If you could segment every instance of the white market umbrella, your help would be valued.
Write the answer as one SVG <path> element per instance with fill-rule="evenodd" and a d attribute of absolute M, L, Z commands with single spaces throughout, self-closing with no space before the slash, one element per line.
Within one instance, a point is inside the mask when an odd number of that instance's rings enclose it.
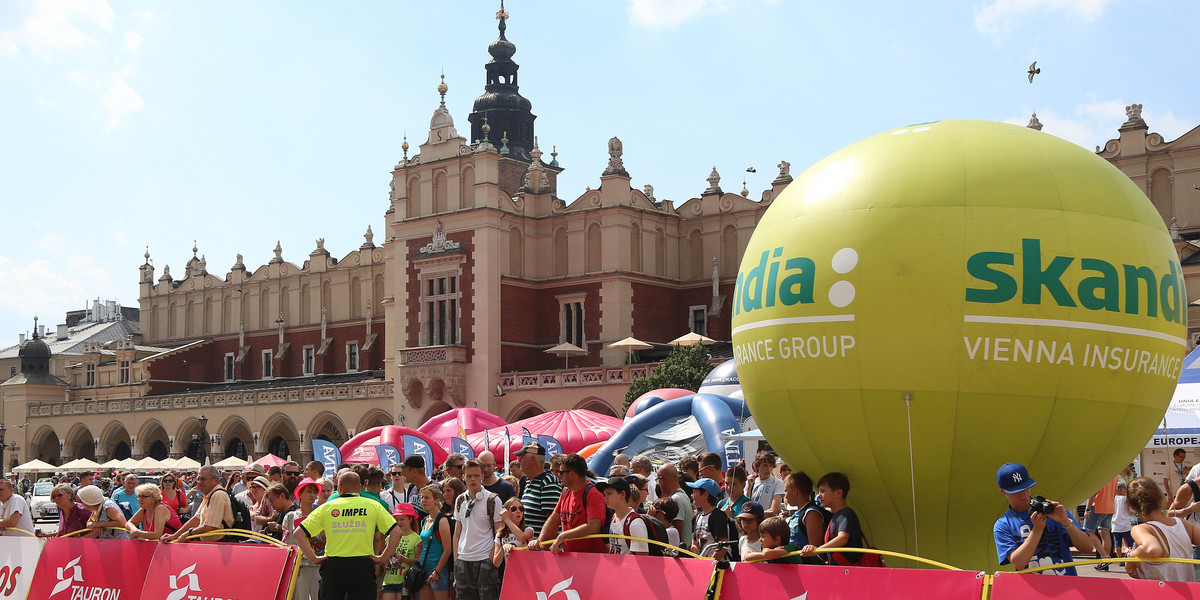
<path fill-rule="evenodd" d="M 577 356 L 582 355 L 587 355 L 588 351 L 568 342 L 565 342 L 544 351 L 548 353 L 559 355 L 564 357 L 564 368 L 568 368 L 569 357 L 573 355 Z"/>
<path fill-rule="evenodd" d="M 14 472 L 55 472 L 61 468 L 36 459 L 20 465 L 11 470 Z"/>
<path fill-rule="evenodd" d="M 608 345 L 608 348 L 613 349 L 623 349 L 628 351 L 630 360 L 631 363 L 633 351 L 640 350 L 649 349 L 653 347 L 652 344 L 639 340 L 633 337 L 628 337 Z"/>
<path fill-rule="evenodd" d="M 186 456 L 176 460 L 171 468 L 178 470 L 195 470 L 200 468 L 201 465 L 198 461 Z"/>
<path fill-rule="evenodd" d="M 163 463 L 151 457 L 148 456 L 127 467 L 134 471 L 141 472 L 160 471 L 165 469 Z"/>
<path fill-rule="evenodd" d="M 249 464 L 249 462 L 236 456 L 230 456 L 212 465 L 221 469 L 227 469 L 242 468 Z"/>
<path fill-rule="evenodd" d="M 74 471 L 87 471 L 100 469 L 101 465 L 91 460 L 84 458 L 80 458 L 68 462 L 58 467 L 63 470 Z"/>
<path fill-rule="evenodd" d="M 692 332 L 677 338 L 668 343 L 671 345 L 682 346 L 692 346 L 700 344 L 709 345 L 716 343 L 716 341 L 712 339 L 697 333 Z"/>
<path fill-rule="evenodd" d="M 163 467 L 168 469 L 172 469 L 176 468 L 177 460 L 169 457 L 160 461 L 159 461 Z"/>

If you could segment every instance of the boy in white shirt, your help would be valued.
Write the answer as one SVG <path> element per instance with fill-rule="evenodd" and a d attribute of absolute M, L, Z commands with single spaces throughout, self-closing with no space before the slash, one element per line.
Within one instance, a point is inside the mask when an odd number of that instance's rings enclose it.
<path fill-rule="evenodd" d="M 615 511 L 608 528 L 611 535 L 624 535 L 644 539 L 648 537 L 647 527 L 641 516 L 632 509 L 637 504 L 639 497 L 631 488 L 629 484 L 623 477 L 613 476 L 605 482 L 596 483 L 596 488 L 604 494 L 607 506 Z M 609 538 L 609 554 L 627 554 L 648 555 L 648 542 L 615 538 Z M 628 534 L 624 531 L 628 523 Z"/>
<path fill-rule="evenodd" d="M 1114 514 L 1112 520 L 1113 552 L 1117 555 L 1126 556 L 1135 546 L 1131 533 L 1132 526 L 1134 525 L 1135 517 L 1130 510 L 1127 503 L 1127 485 L 1123 482 L 1118 482 L 1117 492 L 1114 498 Z M 1128 550 L 1120 552 L 1123 541 Z"/>

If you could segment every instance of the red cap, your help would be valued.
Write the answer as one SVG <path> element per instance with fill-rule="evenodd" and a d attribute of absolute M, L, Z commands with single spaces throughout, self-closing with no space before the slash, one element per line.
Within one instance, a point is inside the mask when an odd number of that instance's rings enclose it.
<path fill-rule="evenodd" d="M 397 503 L 396 507 L 392 514 L 394 516 L 407 516 L 414 519 L 418 516 L 413 505 L 409 503 Z"/>

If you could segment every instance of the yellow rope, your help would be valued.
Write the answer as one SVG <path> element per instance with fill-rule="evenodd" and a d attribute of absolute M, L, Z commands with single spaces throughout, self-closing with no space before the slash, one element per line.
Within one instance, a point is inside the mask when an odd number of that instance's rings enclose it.
<path fill-rule="evenodd" d="M 1058 569 L 1068 567 L 1092 565 L 1106 563 L 1126 563 L 1130 562 L 1159 563 L 1163 563 L 1170 562 L 1177 563 L 1200 564 L 1200 560 L 1195 559 L 1173 558 L 1168 557 L 1158 558 L 1130 558 L 1112 558 L 1083 560 L 1065 563 L 1059 563 L 1020 570 L 1013 572 L 1020 574 L 1035 573 L 1047 570 Z"/>
<path fill-rule="evenodd" d="M 86 527 L 60 536 L 54 536 L 63 538 L 72 537 L 85 534 L 94 530 L 90 527 Z M 126 530 L 126 528 L 118 526 L 107 526 L 103 529 L 113 529 Z"/>
<path fill-rule="evenodd" d="M 4 530 L 9 530 L 18 531 L 26 534 L 33 537 L 37 537 L 35 533 L 29 531 L 22 528 L 16 527 L 9 527 Z"/>
<path fill-rule="evenodd" d="M 189 540 L 207 538 L 215 536 L 221 536 L 232 535 L 245 538 L 280 547 L 292 547 L 280 541 L 260 533 L 238 529 L 219 529 L 204 533 L 191 535 L 173 540 L 175 542 L 185 539 Z"/>
<path fill-rule="evenodd" d="M 687 556 L 692 558 L 703 559 L 707 558 L 700 555 L 684 549 L 666 543 L 644 538 L 629 536 L 610 534 L 591 534 L 568 540 L 570 541 L 588 539 L 606 538 L 621 539 L 645 542 L 663 547 Z M 540 542 L 536 545 L 547 546 L 552 545 L 554 540 Z M 523 550 L 530 549 L 526 546 L 513 547 L 517 550 Z"/>
<path fill-rule="evenodd" d="M 848 553 L 850 552 L 868 554 L 875 554 L 905 559 L 934 566 L 943 569 L 957 571 L 964 570 L 957 567 L 922 557 L 895 552 L 875 549 L 842 547 L 837 548 L 817 549 L 813 552 L 817 554 L 832 553 Z M 801 551 L 794 551 L 772 560 L 780 558 L 801 555 Z M 767 562 L 762 560 L 744 561 L 745 562 Z"/>

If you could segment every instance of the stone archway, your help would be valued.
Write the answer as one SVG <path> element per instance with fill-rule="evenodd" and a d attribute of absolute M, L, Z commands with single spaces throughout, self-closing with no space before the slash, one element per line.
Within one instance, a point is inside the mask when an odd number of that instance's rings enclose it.
<path fill-rule="evenodd" d="M 544 408 L 532 401 L 528 400 L 517 405 L 511 412 L 510 422 L 515 422 L 536 416 L 546 412 Z"/>
<path fill-rule="evenodd" d="M 608 416 L 617 417 L 617 413 L 608 403 L 597 397 L 590 397 L 585 399 L 575 406 L 576 409 L 584 409 Z"/>
<path fill-rule="evenodd" d="M 109 422 L 102 431 L 100 438 L 100 445 L 99 449 L 102 453 L 96 457 L 97 462 L 102 462 L 109 459 L 123 460 L 132 456 L 132 439 L 124 424 L 115 420 Z"/>
<path fill-rule="evenodd" d="M 360 419 L 356 433 L 360 433 L 375 427 L 390 425 L 394 424 L 393 419 L 389 413 L 381 409 L 373 409 L 369 411 Z"/>
<path fill-rule="evenodd" d="M 252 429 L 242 417 L 234 415 L 227 418 L 216 429 L 216 442 L 214 451 L 223 453 L 220 458 L 235 456 L 246 460 L 254 451 L 253 445 L 254 441 Z"/>
<path fill-rule="evenodd" d="M 84 458 L 89 459 L 94 459 L 96 454 L 96 444 L 95 439 L 89 429 L 83 423 L 77 423 L 68 434 L 65 440 L 65 446 L 63 456 L 68 456 L 72 459 Z"/>
<path fill-rule="evenodd" d="M 141 426 L 136 440 L 133 440 L 134 458 L 139 459 L 149 455 L 159 461 L 169 457 L 171 440 L 164 426 L 156 419 L 150 419 Z"/>
<path fill-rule="evenodd" d="M 346 442 L 349 438 L 347 428 L 338 415 L 329 411 L 324 411 L 316 416 L 310 423 L 307 430 L 308 439 L 319 439 L 330 442 L 338 446 Z"/>
<path fill-rule="evenodd" d="M 437 415 L 444 413 L 452 409 L 450 405 L 444 401 L 440 401 L 431 405 L 425 412 L 420 419 L 420 421 L 415 428 L 424 424 Z"/>
<path fill-rule="evenodd" d="M 276 413 L 264 422 L 258 448 L 259 454 L 268 452 L 284 459 L 292 458 L 298 461 L 300 454 L 300 443 L 298 431 L 290 417 L 283 413 Z"/>
<path fill-rule="evenodd" d="M 33 444 L 29 453 L 31 457 L 55 465 L 61 464 L 61 449 L 60 439 L 54 429 L 48 426 L 43 426 L 33 437 Z"/>

